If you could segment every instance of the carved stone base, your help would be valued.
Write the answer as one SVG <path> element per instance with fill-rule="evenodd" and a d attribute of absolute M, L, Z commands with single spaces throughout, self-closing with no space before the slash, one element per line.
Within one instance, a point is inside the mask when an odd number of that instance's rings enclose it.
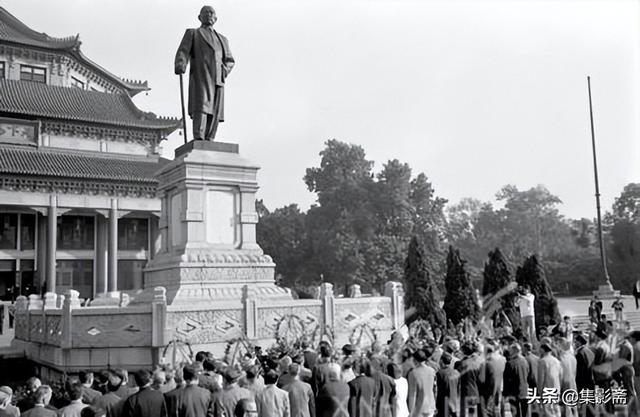
<path fill-rule="evenodd" d="M 619 290 L 614 290 L 611 284 L 607 284 L 603 285 L 599 285 L 598 290 L 593 291 L 593 295 L 598 296 L 599 299 L 614 299 L 620 296 L 620 294 L 621 294 Z"/>

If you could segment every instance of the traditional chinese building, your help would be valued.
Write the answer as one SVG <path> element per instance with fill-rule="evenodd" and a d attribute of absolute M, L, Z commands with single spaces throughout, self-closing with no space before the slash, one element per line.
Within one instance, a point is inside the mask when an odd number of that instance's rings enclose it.
<path fill-rule="evenodd" d="M 133 96 L 149 89 L 147 83 L 122 79 L 87 58 L 81 51 L 79 37 L 56 38 L 32 30 L 0 6 L 0 299 L 14 299 L 19 295 L 49 291 L 60 293 L 73 287 L 83 299 L 142 287 L 143 269 L 159 245 L 158 224 L 160 201 L 156 196 L 157 180 L 154 175 L 164 161 L 159 155 L 159 144 L 180 125 L 178 119 L 162 118 L 139 109 L 132 101 Z"/>

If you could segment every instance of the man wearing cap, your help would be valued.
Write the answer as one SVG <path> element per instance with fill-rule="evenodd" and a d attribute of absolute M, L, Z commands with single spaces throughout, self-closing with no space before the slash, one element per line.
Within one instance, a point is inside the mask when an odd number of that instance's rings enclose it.
<path fill-rule="evenodd" d="M 81 385 L 77 384 L 72 384 L 68 390 L 69 399 L 71 400 L 70 404 L 64 407 L 59 410 L 59 417 L 80 417 L 82 409 L 83 409 L 89 406 L 83 403 L 82 400 L 83 390 Z"/>
<path fill-rule="evenodd" d="M 19 417 L 20 413 L 19 409 L 11 404 L 13 394 L 13 390 L 7 386 L 0 386 L 0 417 Z"/>
<path fill-rule="evenodd" d="M 105 411 L 107 417 L 119 417 L 124 403 L 124 400 L 119 397 L 116 393 L 120 386 L 121 380 L 117 375 L 112 373 L 108 378 L 107 393 L 96 399 L 94 406 Z"/>
<path fill-rule="evenodd" d="M 228 366 L 224 373 L 224 386 L 219 396 L 219 400 L 215 403 L 214 408 L 217 411 L 215 415 L 219 415 L 220 411 L 223 411 L 226 416 L 232 416 L 238 401 L 245 398 L 254 400 L 254 396 L 252 392 L 245 388 L 240 387 L 238 383 L 241 376 L 241 372 L 237 370 L 232 366 Z M 220 406 L 223 410 L 217 410 Z"/>

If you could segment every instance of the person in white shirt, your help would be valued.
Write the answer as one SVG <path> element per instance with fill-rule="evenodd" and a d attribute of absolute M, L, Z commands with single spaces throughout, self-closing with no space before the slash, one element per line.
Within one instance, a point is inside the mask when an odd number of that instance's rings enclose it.
<path fill-rule="evenodd" d="M 518 295 L 517 304 L 520 311 L 520 315 L 524 333 L 527 337 L 529 342 L 536 342 L 535 327 L 535 310 L 534 306 L 535 296 L 533 295 L 528 287 L 524 287 L 524 293 Z"/>

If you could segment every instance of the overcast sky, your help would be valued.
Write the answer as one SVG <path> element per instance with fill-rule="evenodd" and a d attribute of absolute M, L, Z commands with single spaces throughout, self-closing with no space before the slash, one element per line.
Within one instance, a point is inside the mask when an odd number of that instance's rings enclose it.
<path fill-rule="evenodd" d="M 524 190 L 541 183 L 562 199 L 561 213 L 574 218 L 595 216 L 595 209 L 586 76 L 591 75 L 603 207 L 608 210 L 626 183 L 640 181 L 640 9 L 638 1 L 333 1 L 225 0 L 212 3 L 218 13 L 217 29 L 228 38 L 237 63 L 226 86 L 226 121 L 219 130 L 217 140 L 240 143 L 241 152 L 261 165 L 259 197 L 272 209 L 295 201 L 305 209 L 316 200 L 301 181 L 307 167 L 318 165 L 325 140 L 333 138 L 361 145 L 379 169 L 382 163 L 395 158 L 410 164 L 415 174 L 425 171 L 439 195 L 453 202 L 468 196 L 490 201 L 503 185 L 512 183 Z M 134 99 L 141 108 L 163 115 L 180 116 L 179 81 L 173 73 L 174 54 L 186 27 L 198 27 L 197 14 L 204 1 L 96 0 L 2 0 L 2 6 L 35 30 L 59 37 L 80 33 L 83 51 L 88 57 L 121 77 L 148 80 L 153 90 Z M 183 140 L 175 133 L 164 146 L 167 155 Z"/>

